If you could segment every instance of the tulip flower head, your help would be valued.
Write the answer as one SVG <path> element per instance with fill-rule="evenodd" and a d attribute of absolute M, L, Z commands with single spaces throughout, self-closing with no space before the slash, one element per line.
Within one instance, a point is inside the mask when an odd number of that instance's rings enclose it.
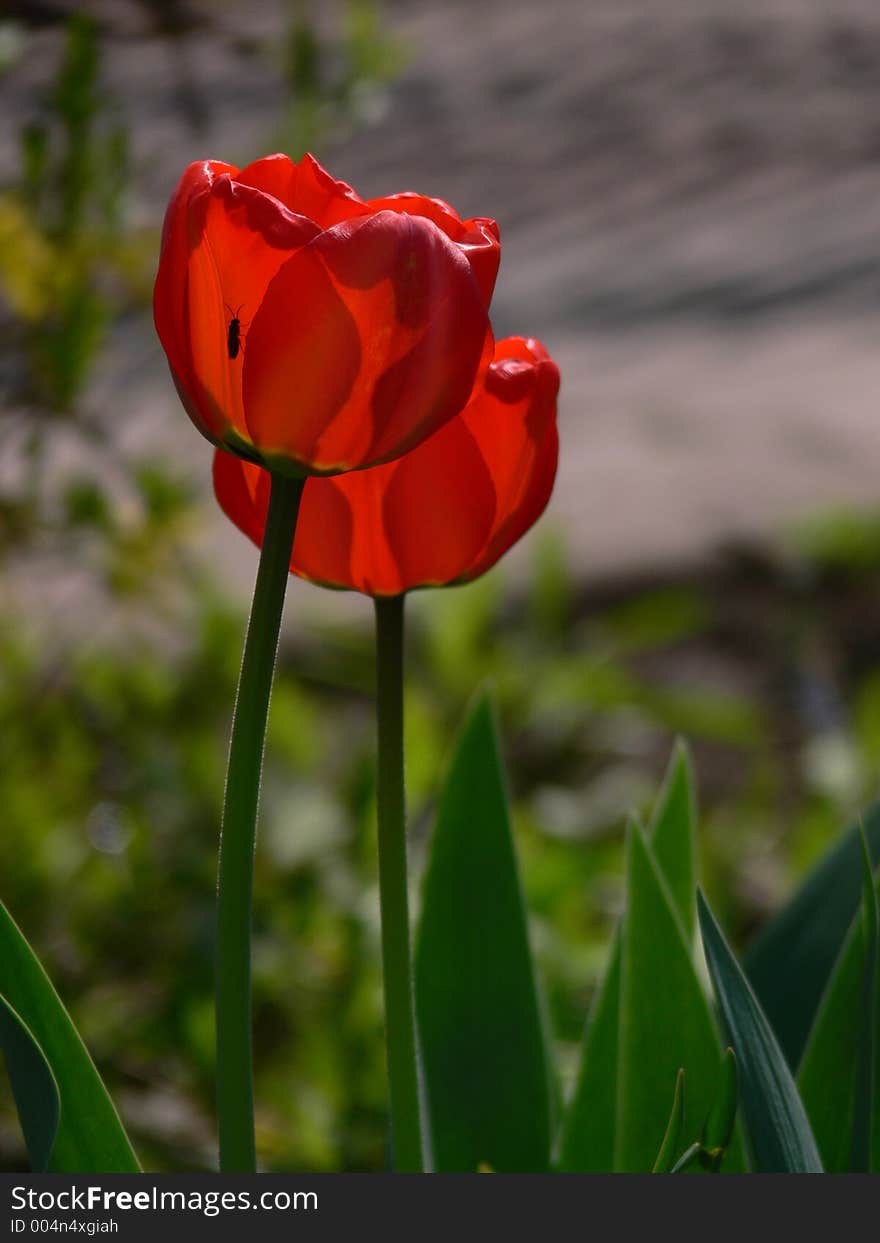
<path fill-rule="evenodd" d="M 394 462 L 332 478 L 310 478 L 305 485 L 291 561 L 291 572 L 321 584 L 381 597 L 395 596 L 412 589 L 471 581 L 489 569 L 539 518 L 552 492 L 558 457 L 556 418 L 559 371 L 542 345 L 534 339 L 509 338 L 497 344 L 491 366 L 466 407 L 428 439 Z M 214 491 L 225 514 L 257 544 L 261 545 L 269 497 L 270 475 L 258 466 L 218 450 L 214 462 Z"/>
<path fill-rule="evenodd" d="M 461 410 L 492 358 L 487 313 L 499 260 L 498 227 L 489 219 L 462 220 L 446 202 L 410 193 L 363 201 L 351 187 L 330 177 L 310 155 L 298 163 L 274 154 L 241 169 L 215 161 L 194 162 L 184 173 L 167 208 L 154 299 L 155 323 L 180 397 L 193 422 L 214 444 L 280 473 L 328 475 L 367 467 L 397 458 L 439 429 Z"/>

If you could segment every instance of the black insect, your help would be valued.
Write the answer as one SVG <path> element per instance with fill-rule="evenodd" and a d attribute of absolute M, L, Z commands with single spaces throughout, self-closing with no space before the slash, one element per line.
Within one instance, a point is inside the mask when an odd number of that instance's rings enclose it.
<path fill-rule="evenodd" d="M 241 305 L 233 312 L 229 305 L 224 303 L 231 316 L 227 329 L 227 351 L 229 360 L 235 360 L 243 346 L 242 331 L 242 325 L 239 316 Z"/>

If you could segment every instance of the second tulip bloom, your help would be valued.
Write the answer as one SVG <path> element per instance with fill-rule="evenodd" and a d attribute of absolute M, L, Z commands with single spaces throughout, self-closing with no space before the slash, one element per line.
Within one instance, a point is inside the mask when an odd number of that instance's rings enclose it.
<path fill-rule="evenodd" d="M 324 585 L 355 590 L 374 596 L 395 596 L 412 589 L 468 581 L 487 571 L 537 519 L 550 499 L 559 449 L 555 415 L 560 372 L 541 344 L 533 339 L 512 337 L 497 344 L 493 361 L 472 399 L 459 414 L 427 440 L 395 462 L 329 479 L 309 479 L 305 486 L 291 562 L 293 573 Z M 262 544 L 271 480 L 267 471 L 220 451 L 214 459 L 214 488 L 222 509 L 256 544 Z"/>

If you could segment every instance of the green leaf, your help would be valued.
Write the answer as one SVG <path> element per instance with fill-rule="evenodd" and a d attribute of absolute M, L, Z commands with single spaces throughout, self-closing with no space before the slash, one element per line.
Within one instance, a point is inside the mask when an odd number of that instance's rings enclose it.
<path fill-rule="evenodd" d="M 877 1010 L 876 910 L 880 873 L 871 886 L 872 898 L 866 887 L 862 912 L 856 917 L 838 957 L 827 986 L 798 1072 L 798 1085 L 827 1173 L 847 1172 L 854 1169 L 880 1171 L 880 1148 L 876 1134 L 880 1117 L 876 1065 L 880 1017 Z M 870 1127 L 875 1132 L 871 1140 L 872 1153 L 866 1152 Z M 857 1121 L 856 1101 L 863 1102 L 863 1113 Z M 852 1143 L 859 1133 L 859 1145 Z"/>
<path fill-rule="evenodd" d="M 425 880 L 415 964 L 416 1006 L 436 1169 L 441 1172 L 476 1170 L 482 1165 L 499 1172 L 542 1171 L 548 1169 L 555 1108 L 554 1080 L 530 948 L 493 715 L 487 698 L 481 698 L 464 726 L 440 802 Z"/>
<path fill-rule="evenodd" d="M 40 1173 L 47 1170 L 59 1122 L 60 1102 L 58 1088 L 50 1067 L 39 1045 L 25 1023 L 4 998 L 0 995 L 0 1042 L 33 1172 Z"/>
<path fill-rule="evenodd" d="M 851 828 L 819 862 L 792 900 L 770 923 L 746 955 L 745 967 L 748 978 L 792 1069 L 798 1067 L 823 994 L 849 928 L 860 906 L 862 868 L 858 826 Z M 872 806 L 865 819 L 865 830 L 874 866 L 880 861 L 880 802 Z"/>
<path fill-rule="evenodd" d="M 702 894 L 698 892 L 698 911 L 706 958 L 719 1006 L 738 1062 L 741 1100 L 757 1170 L 764 1173 L 822 1173 L 822 1162 L 804 1108 L 779 1045 L 755 995 L 733 955 Z"/>
<path fill-rule="evenodd" d="M 582 1050 L 580 1067 L 574 1093 L 564 1116 L 556 1165 L 562 1172 L 609 1172 L 613 1169 L 617 1113 L 617 1088 L 619 1031 L 621 947 L 621 926 L 615 933 L 605 974 L 594 997 L 587 1023 Z"/>
<path fill-rule="evenodd" d="M 617 1119 L 614 1170 L 637 1172 L 650 1170 L 662 1142 L 667 1116 L 669 1086 L 682 1066 L 686 1073 L 685 1102 L 686 1125 L 698 1133 L 715 1097 L 721 1058 L 718 1039 L 708 1004 L 694 966 L 690 948 L 670 892 L 640 828 L 631 825 L 627 853 L 627 913 L 622 940 L 620 994 Z"/>
<path fill-rule="evenodd" d="M 651 1172 L 657 1174 L 671 1172 L 677 1160 L 676 1154 L 680 1153 L 684 1121 L 684 1091 L 685 1071 L 681 1067 L 676 1077 L 671 1112 L 660 1150 Z"/>
<path fill-rule="evenodd" d="M 695 896 L 696 890 L 696 808 L 695 785 L 689 753 L 684 741 L 677 741 L 650 823 L 648 834 L 654 856 L 666 882 L 688 939 L 694 937 L 696 918 Z"/>
<path fill-rule="evenodd" d="M 60 1117 L 48 1167 L 52 1172 L 83 1173 L 139 1172 L 140 1168 L 108 1093 L 68 1014 L 46 974 L 4 905 L 0 902 L 0 994 L 24 1024 L 38 1046 L 55 1079 L 60 1097 Z"/>
<path fill-rule="evenodd" d="M 735 1054 L 732 1048 L 728 1048 L 725 1052 L 722 1064 L 722 1073 L 717 1095 L 705 1123 L 701 1139 L 703 1147 L 709 1154 L 714 1154 L 718 1166 L 731 1143 L 734 1133 L 739 1096 L 738 1074 Z"/>
<path fill-rule="evenodd" d="M 621 944 L 622 922 L 614 936 L 605 975 L 594 997 L 585 1032 L 580 1068 L 575 1090 L 564 1119 L 557 1163 L 561 1171 L 607 1172 L 613 1168 L 617 1126 Z M 650 834 L 653 854 L 664 875 L 684 929 L 692 932 L 695 916 L 695 803 L 691 767 L 686 748 L 680 742 L 675 748 L 651 820 Z"/>
<path fill-rule="evenodd" d="M 875 1146 L 880 1121 L 877 1117 L 878 1063 L 878 997 L 880 993 L 880 982 L 878 978 L 878 943 L 880 932 L 877 895 L 874 884 L 870 854 L 864 830 L 860 828 L 863 863 L 863 921 L 865 950 L 863 972 L 860 1035 L 857 1059 L 855 1106 L 852 1137 L 852 1151 L 851 1168 L 853 1172 L 871 1172 L 876 1151 Z"/>

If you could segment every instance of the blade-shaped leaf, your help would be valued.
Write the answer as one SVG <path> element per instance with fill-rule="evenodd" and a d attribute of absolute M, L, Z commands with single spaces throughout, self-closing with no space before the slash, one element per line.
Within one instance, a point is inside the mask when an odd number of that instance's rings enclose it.
<path fill-rule="evenodd" d="M 557 1165 L 563 1171 L 606 1172 L 613 1168 L 616 1137 L 618 1088 L 618 1034 L 620 974 L 620 927 L 614 934 L 606 972 L 594 997 L 585 1032 L 578 1080 L 562 1126 Z M 651 820 L 650 835 L 653 854 L 667 882 L 684 928 L 693 931 L 695 878 L 695 802 L 691 767 L 686 748 L 680 742 L 675 748 Z"/>
<path fill-rule="evenodd" d="M 651 1169 L 662 1142 L 668 1114 L 669 1088 L 680 1068 L 685 1068 L 685 1125 L 698 1135 L 716 1096 L 722 1055 L 710 1010 L 694 966 L 691 951 L 670 893 L 642 832 L 632 825 L 628 838 L 627 865 L 627 911 L 622 940 L 620 995 L 617 1120 L 614 1169 L 641 1173 Z"/>
<path fill-rule="evenodd" d="M 43 1172 L 47 1170 L 58 1127 L 60 1104 L 58 1088 L 50 1067 L 38 1043 L 16 1011 L 0 995 L 0 1042 L 33 1172 Z"/>
<path fill-rule="evenodd" d="M 680 1068 L 676 1079 L 670 1116 L 661 1146 L 652 1170 L 654 1174 L 671 1172 L 681 1152 L 682 1139 L 684 1126 L 684 1090 L 685 1072 Z"/>
<path fill-rule="evenodd" d="M 872 1139 L 873 1154 L 865 1152 L 868 1127 L 876 1131 L 880 1110 L 877 1098 L 876 1047 L 880 1032 L 876 995 L 877 961 L 875 952 L 866 954 L 866 935 L 876 928 L 877 893 L 880 883 L 880 872 L 873 885 L 873 901 L 866 892 L 862 911 L 856 916 L 828 982 L 798 1073 L 798 1086 L 827 1172 L 847 1172 L 855 1168 L 880 1170 L 880 1146 Z M 854 1151 L 853 1136 L 861 1131 L 861 1154 Z M 868 1107 L 857 1125 L 856 1102 Z"/>
<path fill-rule="evenodd" d="M 863 861 L 863 899 L 864 959 L 860 1035 L 857 1057 L 855 1104 L 853 1127 L 851 1169 L 855 1172 L 868 1172 L 872 1170 L 879 1122 L 877 1117 L 878 1059 L 878 997 L 880 993 L 880 982 L 878 978 L 878 941 L 880 937 L 880 916 L 872 871 L 872 864 L 865 834 L 860 830 Z"/>
<path fill-rule="evenodd" d="M 734 1135 L 739 1096 L 738 1074 L 734 1050 L 728 1047 L 725 1052 L 722 1067 L 722 1072 L 717 1094 L 705 1123 L 701 1140 L 704 1149 L 710 1154 L 724 1154 L 730 1145 Z M 720 1159 L 716 1157 L 715 1164 L 720 1166 Z"/>
<path fill-rule="evenodd" d="M 61 1113 L 49 1166 L 53 1172 L 138 1172 L 140 1168 L 112 1102 L 90 1056 L 44 970 L 4 905 L 0 902 L 0 993 L 25 1024 L 40 1048 L 52 1072 L 60 1095 Z"/>
<path fill-rule="evenodd" d="M 564 1117 L 556 1166 L 562 1172 L 608 1172 L 613 1169 L 617 1115 L 617 1088 L 619 1033 L 621 944 L 619 927 L 615 933 L 605 974 L 593 999 L 582 1047 L 580 1069 L 574 1092 Z"/>
<path fill-rule="evenodd" d="M 779 1045 L 754 993 L 731 951 L 703 896 L 698 893 L 698 911 L 706 959 L 725 1026 L 737 1058 L 741 1100 L 757 1170 L 764 1173 L 822 1173 L 822 1164 L 804 1108 Z"/>
<path fill-rule="evenodd" d="M 670 1118 L 660 1152 L 652 1173 L 679 1172 L 699 1168 L 704 1171 L 717 1172 L 721 1169 L 730 1146 L 734 1140 L 738 1099 L 738 1080 L 735 1055 L 729 1047 L 725 1052 L 715 1098 L 704 1123 L 700 1141 L 694 1141 L 683 1153 L 684 1119 L 684 1070 L 679 1070 Z"/>
<path fill-rule="evenodd" d="M 694 777 L 688 749 L 683 741 L 677 741 L 649 826 L 648 835 L 654 857 L 666 882 L 688 939 L 693 939 L 696 920 L 696 801 Z"/>
<path fill-rule="evenodd" d="M 529 945 L 527 923 L 511 832 L 505 787 L 492 712 L 487 698 L 479 701 L 462 731 L 440 802 L 425 880 L 416 954 L 416 1005 L 436 1169 L 441 1172 L 475 1170 L 483 1164 L 498 1172 L 539 1171 L 548 1169 L 555 1108 L 553 1078 L 543 1017 Z"/>
<path fill-rule="evenodd" d="M 798 1067 L 825 988 L 848 931 L 860 905 L 862 890 L 862 868 L 859 829 L 855 826 L 821 859 L 788 905 L 773 919 L 746 955 L 744 969 L 792 1069 Z M 880 860 L 880 802 L 869 810 L 863 823 L 874 867 Z"/>

